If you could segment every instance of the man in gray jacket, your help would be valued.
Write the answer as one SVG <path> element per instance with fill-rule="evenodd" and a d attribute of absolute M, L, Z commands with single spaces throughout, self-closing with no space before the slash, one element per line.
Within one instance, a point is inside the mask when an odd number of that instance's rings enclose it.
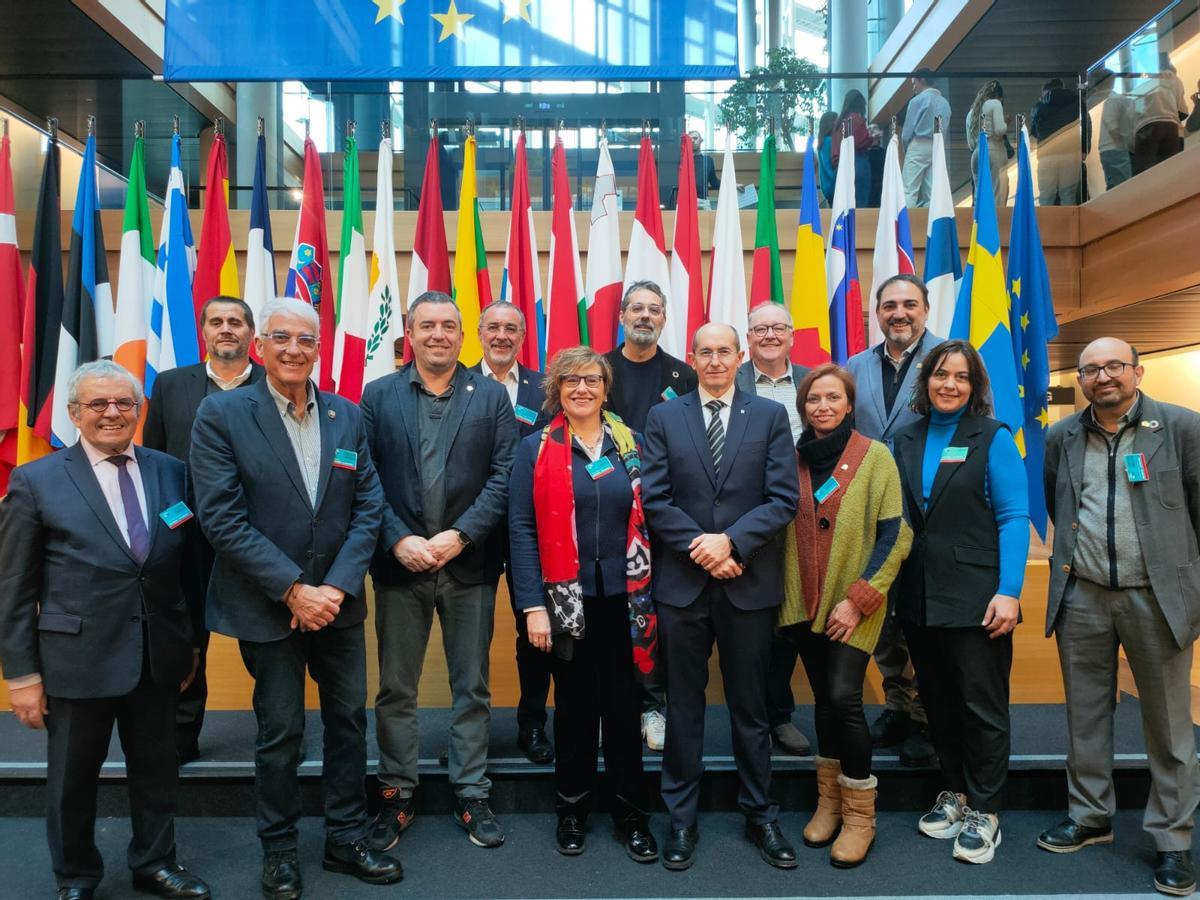
<path fill-rule="evenodd" d="M 1124 647 L 1139 695 L 1152 784 L 1143 823 L 1156 844 L 1155 886 L 1160 892 L 1181 897 L 1195 890 L 1190 854 L 1194 811 L 1198 803 L 1196 746 L 1192 721 L 1190 674 L 1193 644 L 1200 629 L 1200 413 L 1149 398 L 1137 389 L 1144 373 L 1135 348 L 1117 338 L 1100 338 L 1087 346 L 1079 358 L 1078 383 L 1091 405 L 1050 428 L 1045 454 L 1045 487 L 1049 514 L 1055 525 L 1045 631 L 1056 635 L 1065 686 L 1069 739 L 1068 762 L 1069 818 L 1040 834 L 1038 847 L 1061 854 L 1114 840 L 1110 821 L 1117 808 L 1112 778 L 1114 710 L 1119 646 Z"/>

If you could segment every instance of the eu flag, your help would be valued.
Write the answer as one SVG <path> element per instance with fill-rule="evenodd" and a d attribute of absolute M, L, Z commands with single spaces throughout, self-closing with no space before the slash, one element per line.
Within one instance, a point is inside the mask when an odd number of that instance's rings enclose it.
<path fill-rule="evenodd" d="M 1024 454 L 1029 490 L 1030 518 L 1040 537 L 1045 539 L 1047 516 L 1042 475 L 1046 432 L 1049 425 L 1048 411 L 1049 367 L 1047 344 L 1058 332 L 1046 264 L 1035 211 L 1027 132 L 1023 127 L 1019 137 L 1017 191 L 1010 235 L 1007 284 L 1011 307 L 1010 327 L 1012 332 L 1013 354 L 1017 362 L 1023 409 Z"/>

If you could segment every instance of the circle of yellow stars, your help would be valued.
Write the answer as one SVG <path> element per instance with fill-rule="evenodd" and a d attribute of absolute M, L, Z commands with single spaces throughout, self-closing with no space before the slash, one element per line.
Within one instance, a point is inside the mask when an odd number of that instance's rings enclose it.
<path fill-rule="evenodd" d="M 475 14 L 459 12 L 455 0 L 449 0 L 449 6 L 444 13 L 430 13 L 431 17 L 441 25 L 441 32 L 438 38 L 439 44 L 453 36 L 465 41 L 464 26 Z M 503 0 L 504 24 L 517 18 L 532 24 L 530 13 L 533 0 Z M 401 7 L 407 0 L 370 0 L 379 9 L 374 23 L 378 24 L 388 19 L 393 19 L 402 24 L 404 23 Z"/>

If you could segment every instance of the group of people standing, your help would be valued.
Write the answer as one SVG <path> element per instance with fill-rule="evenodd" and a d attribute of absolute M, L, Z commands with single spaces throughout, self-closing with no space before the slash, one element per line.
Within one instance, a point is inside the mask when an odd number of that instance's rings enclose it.
<path fill-rule="evenodd" d="M 927 332 L 928 295 L 920 278 L 901 274 L 882 283 L 873 304 L 885 340 L 849 361 L 806 370 L 789 362 L 793 326 L 784 306 L 763 303 L 749 313 L 747 355 L 733 326 L 713 322 L 696 331 L 686 363 L 657 346 L 668 315 L 662 291 L 650 281 L 630 285 L 620 306 L 625 343 L 605 356 L 581 346 L 558 353 L 541 376 L 515 362 L 527 324 L 512 303 L 491 303 L 480 316 L 481 364 L 461 365 L 462 322 L 452 298 L 432 291 L 413 301 L 406 316 L 414 361 L 367 386 L 359 406 L 313 386 L 321 336 L 314 309 L 291 299 L 268 303 L 258 330 L 244 302 L 216 297 L 202 311 L 208 362 L 162 376 L 142 447 L 133 443 L 144 401 L 136 378 L 107 360 L 77 370 L 67 399 L 80 443 L 15 471 L 0 521 L 0 661 L 18 719 L 49 730 L 47 827 L 59 898 L 90 899 L 104 871 L 93 837 L 95 784 L 115 721 L 126 757 L 133 810 L 129 862 L 137 889 L 163 897 L 209 897 L 209 887 L 175 860 L 175 720 L 180 697 L 200 686 L 207 629 L 236 638 L 254 686 L 257 822 L 265 897 L 299 898 L 304 880 L 297 848 L 305 672 L 316 680 L 323 722 L 324 868 L 382 885 L 403 878 L 393 850 L 419 813 L 417 688 L 434 615 L 439 617 L 452 695 L 447 764 L 457 823 L 476 847 L 500 847 L 506 836 L 489 803 L 490 653 L 497 582 L 505 574 L 517 622 L 520 747 L 534 761 L 555 764 L 556 850 L 567 856 L 585 852 L 590 813 L 604 806 L 630 859 L 687 870 L 697 857 L 708 658 L 717 646 L 748 839 L 769 865 L 788 870 L 800 862 L 770 794 L 772 739 L 796 749 L 789 684 L 798 655 L 815 693 L 817 805 L 802 838 L 840 868 L 862 864 L 876 839 L 872 732 L 863 716 L 863 679 L 872 653 L 908 704 L 885 712 L 885 731 L 918 719 L 910 702 L 919 693 L 944 787 L 916 827 L 967 863 L 989 863 L 1001 842 L 1000 816 L 1009 755 L 1009 676 L 1028 546 L 1027 483 L 1014 435 L 991 416 L 987 371 L 974 348 Z M 1157 842 L 1156 886 L 1179 895 L 1194 888 L 1189 854 L 1196 789 L 1188 672 L 1200 611 L 1200 415 L 1142 396 L 1136 351 L 1107 338 L 1084 349 L 1078 381 L 1091 406 L 1053 427 L 1047 449 L 1046 488 L 1057 527 L 1047 626 L 1058 638 L 1068 699 L 1070 819 L 1041 835 L 1038 846 L 1061 853 L 1112 840 L 1111 722 L 1118 643 L 1125 647 L 1142 696 L 1153 783 L 1145 825 Z M 380 662 L 378 814 L 367 814 L 365 577 L 371 571 Z M 670 821 L 661 848 L 651 828 L 642 740 L 663 741 L 661 797 Z M 193 704 L 178 733 L 179 759 L 198 754 Z M 552 744 L 544 710 L 551 679 L 555 700 Z"/>

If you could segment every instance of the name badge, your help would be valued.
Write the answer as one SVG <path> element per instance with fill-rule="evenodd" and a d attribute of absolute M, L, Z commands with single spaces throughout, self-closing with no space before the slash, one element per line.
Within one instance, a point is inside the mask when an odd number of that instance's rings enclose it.
<path fill-rule="evenodd" d="M 169 529 L 173 530 L 185 523 L 193 518 L 193 513 L 183 501 L 181 501 L 164 510 L 159 515 L 161 520 L 166 524 Z"/>
<path fill-rule="evenodd" d="M 1130 453 L 1124 455 L 1123 459 L 1128 480 L 1131 483 L 1140 483 L 1149 481 L 1148 467 L 1146 458 L 1144 453 Z"/>
<path fill-rule="evenodd" d="M 840 486 L 837 480 L 832 476 L 813 494 L 819 504 L 823 504 L 829 497 L 837 491 Z"/>
<path fill-rule="evenodd" d="M 357 452 L 345 449 L 337 448 L 335 452 L 332 463 L 334 467 L 354 471 L 357 465 Z"/>
<path fill-rule="evenodd" d="M 585 466 L 586 470 L 592 479 L 596 481 L 614 471 L 614 466 L 607 456 L 603 456 Z"/>
<path fill-rule="evenodd" d="M 948 446 L 942 451 L 940 463 L 962 463 L 968 458 L 968 447 L 960 447 Z"/>
<path fill-rule="evenodd" d="M 517 404 L 514 408 L 514 413 L 517 420 L 526 425 L 532 426 L 536 423 L 537 415 L 535 411 L 527 407 Z"/>
<path fill-rule="evenodd" d="M 665 400 L 669 400 L 674 399 L 678 396 L 676 392 L 672 387 L 669 386 L 662 392 L 661 397 Z"/>

